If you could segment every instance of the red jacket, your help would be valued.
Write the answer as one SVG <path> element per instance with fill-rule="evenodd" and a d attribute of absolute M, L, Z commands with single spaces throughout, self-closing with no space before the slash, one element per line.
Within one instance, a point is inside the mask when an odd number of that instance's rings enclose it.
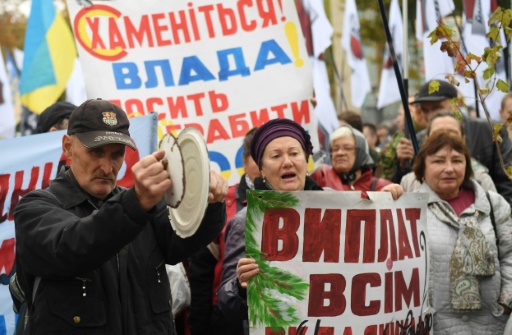
<path fill-rule="evenodd" d="M 385 179 L 373 177 L 371 168 L 364 170 L 359 178 L 352 184 L 344 184 L 339 175 L 330 165 L 322 165 L 322 168 L 314 170 L 310 175 L 320 186 L 331 188 L 335 190 L 346 191 L 353 191 L 355 190 L 362 191 L 362 197 L 367 197 L 366 191 L 379 191 L 387 185 L 391 184 L 391 182 Z M 372 183 L 375 186 L 372 188 Z"/>

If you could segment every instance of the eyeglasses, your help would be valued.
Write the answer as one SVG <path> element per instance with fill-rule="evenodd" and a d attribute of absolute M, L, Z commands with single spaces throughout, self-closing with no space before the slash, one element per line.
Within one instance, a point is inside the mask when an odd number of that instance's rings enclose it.
<path fill-rule="evenodd" d="M 331 148 L 331 153 L 337 153 L 341 151 L 342 152 L 348 153 L 356 151 L 355 150 L 355 146 L 339 146 L 341 147 L 336 146 Z"/>

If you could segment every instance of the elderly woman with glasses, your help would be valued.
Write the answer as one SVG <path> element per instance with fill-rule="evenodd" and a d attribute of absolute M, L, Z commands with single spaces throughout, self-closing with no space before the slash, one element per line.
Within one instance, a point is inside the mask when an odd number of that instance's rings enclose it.
<path fill-rule="evenodd" d="M 330 139 L 330 154 L 332 165 L 324 165 L 320 168 L 314 171 L 311 176 L 320 186 L 342 191 L 362 191 L 362 196 L 366 197 L 366 191 L 386 191 L 391 192 L 394 199 L 396 199 L 404 192 L 399 184 L 393 184 L 386 179 L 376 178 L 373 175 L 373 171 L 374 163 L 369 153 L 369 146 L 363 134 L 357 130 L 347 125 L 343 125 L 332 133 Z"/>

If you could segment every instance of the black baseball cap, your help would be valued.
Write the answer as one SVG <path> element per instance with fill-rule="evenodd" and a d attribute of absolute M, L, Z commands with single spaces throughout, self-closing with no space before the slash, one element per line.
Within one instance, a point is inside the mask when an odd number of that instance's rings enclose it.
<path fill-rule="evenodd" d="M 439 82 L 439 90 L 429 94 L 429 85 L 432 81 L 429 81 L 421 86 L 419 90 L 413 103 L 430 102 L 442 101 L 442 100 L 455 98 L 458 96 L 456 88 L 451 84 L 445 81 L 441 80 L 434 80 Z"/>
<path fill-rule="evenodd" d="M 124 144 L 137 151 L 134 140 L 130 137 L 129 128 L 130 123 L 126 114 L 120 107 L 109 101 L 98 98 L 99 99 L 91 99 L 84 102 L 73 111 L 70 117 L 68 127 L 67 134 L 77 136 L 81 143 L 88 148 L 95 148 L 103 145 L 115 143 Z"/>

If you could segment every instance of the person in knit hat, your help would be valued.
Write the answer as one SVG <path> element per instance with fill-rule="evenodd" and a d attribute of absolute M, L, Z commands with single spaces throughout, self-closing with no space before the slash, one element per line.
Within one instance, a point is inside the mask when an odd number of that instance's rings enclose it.
<path fill-rule="evenodd" d="M 313 149 L 309 135 L 301 125 L 289 119 L 279 118 L 268 121 L 260 126 L 254 134 L 251 143 L 251 154 L 254 160 L 259 167 L 262 176 L 254 178 L 254 189 L 259 190 L 296 191 L 321 191 L 322 189 L 307 173 L 309 157 L 312 153 Z M 235 215 L 226 228 L 225 239 L 224 260 L 222 266 L 221 283 L 217 292 L 218 305 L 222 313 L 233 322 L 242 327 L 244 334 L 249 334 L 248 319 L 248 311 L 246 303 L 247 281 L 258 272 L 259 268 L 254 259 L 246 258 L 245 247 L 245 227 L 247 208 L 244 208 Z"/>

